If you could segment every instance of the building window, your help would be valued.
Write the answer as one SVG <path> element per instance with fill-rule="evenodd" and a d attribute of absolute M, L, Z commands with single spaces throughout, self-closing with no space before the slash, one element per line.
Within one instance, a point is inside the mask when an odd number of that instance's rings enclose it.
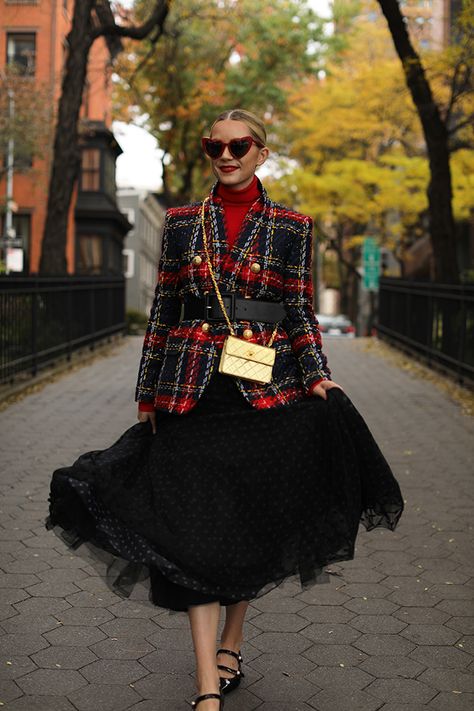
<path fill-rule="evenodd" d="M 108 273 L 119 275 L 123 275 L 123 261 L 122 248 L 120 244 L 114 240 L 109 241 L 109 248 Z"/>
<path fill-rule="evenodd" d="M 86 77 L 84 84 L 82 102 L 82 116 L 87 117 L 89 116 L 90 100 L 90 82 Z"/>
<path fill-rule="evenodd" d="M 133 278 L 135 271 L 135 250 L 126 248 L 122 250 L 123 259 L 122 270 L 125 278 L 128 279 Z"/>
<path fill-rule="evenodd" d="M 14 167 L 17 172 L 21 172 L 29 170 L 33 167 L 33 158 L 31 154 L 23 154 L 25 155 L 18 156 L 15 160 Z"/>
<path fill-rule="evenodd" d="M 86 191 L 100 191 L 100 150 L 95 148 L 88 148 L 82 150 L 81 182 L 81 190 Z"/>
<path fill-rule="evenodd" d="M 108 152 L 104 154 L 104 190 L 110 197 L 114 198 L 116 193 L 115 172 L 115 158 Z"/>
<path fill-rule="evenodd" d="M 63 78 L 65 73 L 67 60 L 69 51 L 69 46 L 66 38 L 64 37 L 63 36 L 62 43 L 62 57 L 61 74 L 61 78 Z"/>
<path fill-rule="evenodd" d="M 32 151 L 27 148 L 23 148 L 23 150 L 15 153 L 14 158 L 14 170 L 20 172 L 28 170 L 33 167 L 33 155 Z M 7 162 L 5 159 L 5 166 Z"/>
<path fill-rule="evenodd" d="M 13 161 L 13 167 L 14 171 L 18 172 L 22 172 L 30 169 L 33 165 L 33 156 L 32 152 L 25 148 L 21 151 L 14 152 Z M 6 172 L 8 165 L 8 154 L 3 154 L 0 158 L 0 164 Z"/>
<path fill-rule="evenodd" d="M 15 66 L 22 75 L 33 75 L 35 71 L 36 41 L 36 33 L 7 33 L 7 64 L 10 66 Z"/>
<path fill-rule="evenodd" d="M 78 260 L 76 272 L 80 274 L 95 275 L 99 275 L 103 273 L 103 239 L 98 235 L 79 235 L 78 240 Z"/>

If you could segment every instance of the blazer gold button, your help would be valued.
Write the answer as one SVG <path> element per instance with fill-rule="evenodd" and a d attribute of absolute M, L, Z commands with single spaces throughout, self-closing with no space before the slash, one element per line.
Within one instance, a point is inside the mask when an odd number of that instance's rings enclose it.
<path fill-rule="evenodd" d="M 247 328 L 243 330 L 243 337 L 248 340 L 248 339 L 252 338 L 253 334 L 253 332 L 251 329 Z"/>
<path fill-rule="evenodd" d="M 210 324 L 206 322 L 204 322 L 201 326 L 201 330 L 206 333 L 210 330 Z"/>
<path fill-rule="evenodd" d="M 197 255 L 193 257 L 192 262 L 194 265 L 198 266 L 202 263 L 202 259 L 200 255 Z"/>
<path fill-rule="evenodd" d="M 261 267 L 259 263 L 255 262 L 253 263 L 252 263 L 250 268 L 253 273 L 259 273 L 261 269 Z"/>

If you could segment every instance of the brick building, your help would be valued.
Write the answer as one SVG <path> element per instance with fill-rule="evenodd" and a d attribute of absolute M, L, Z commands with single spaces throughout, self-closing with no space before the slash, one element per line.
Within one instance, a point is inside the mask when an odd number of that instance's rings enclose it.
<path fill-rule="evenodd" d="M 122 240 L 131 226 L 116 206 L 115 161 L 122 151 L 111 131 L 111 85 L 112 61 L 120 46 L 119 39 L 108 41 L 101 37 L 92 45 L 81 113 L 82 167 L 70 209 L 66 250 L 68 272 L 83 274 L 122 273 Z M 71 24 L 74 0 L 0 0 L 0 72 L 4 73 L 7 65 L 14 65 L 24 78 L 30 80 L 34 86 L 46 87 L 46 99 L 53 123 L 61 88 L 62 75 L 67 49 L 67 37 Z M 22 239 L 24 252 L 24 274 L 38 272 L 41 253 L 41 242 L 45 219 L 52 146 L 48 146 L 41 158 L 33 155 L 27 165 L 14 172 L 13 187 L 13 198 L 16 210 L 12 221 L 18 235 Z M 0 178 L 0 212 L 4 212 L 6 188 L 5 175 Z"/>
<path fill-rule="evenodd" d="M 452 29 L 453 21 L 461 7 L 461 0 L 401 0 L 402 11 L 406 19 L 411 36 L 416 39 L 422 48 L 427 49 L 439 50 L 449 45 L 452 39 Z"/>

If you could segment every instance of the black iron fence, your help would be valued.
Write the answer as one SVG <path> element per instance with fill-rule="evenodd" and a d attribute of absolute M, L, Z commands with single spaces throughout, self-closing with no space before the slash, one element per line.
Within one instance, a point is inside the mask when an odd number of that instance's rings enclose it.
<path fill-rule="evenodd" d="M 456 375 L 461 382 L 474 380 L 474 285 L 449 285 L 418 282 L 383 276 L 380 280 L 377 329 L 380 335 L 422 355 L 429 364 L 441 366 Z"/>
<path fill-rule="evenodd" d="M 125 286 L 123 277 L 30 277 L 0 276 L 0 384 L 12 383 L 19 374 L 37 375 L 38 370 L 63 357 L 69 358 L 74 350 L 86 346 L 92 347 L 98 341 L 125 330 Z"/>

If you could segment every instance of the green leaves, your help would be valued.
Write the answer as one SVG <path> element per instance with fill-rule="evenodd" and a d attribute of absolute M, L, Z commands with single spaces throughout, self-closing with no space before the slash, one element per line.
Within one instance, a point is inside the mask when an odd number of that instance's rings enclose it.
<path fill-rule="evenodd" d="M 286 115 L 288 94 L 302 78 L 316 72 L 321 54 L 313 49 L 324 45 L 323 24 L 303 0 L 276 0 L 270 3 L 259 0 L 233 2 L 229 0 L 183 0 L 172 4 L 165 28 L 165 35 L 155 47 L 150 41 L 130 45 L 130 52 L 123 53 L 117 72 L 120 77 L 116 85 L 115 102 L 118 114 L 122 120 L 134 120 L 138 112 L 148 116 L 147 127 L 156 136 L 169 164 L 165 176 L 165 188 L 176 201 L 181 202 L 200 196 L 208 188 L 211 178 L 208 164 L 201 152 L 200 139 L 221 111 L 231 108 L 245 108 L 265 117 L 270 122 L 277 122 Z M 136 2 L 137 13 L 145 2 Z"/>

